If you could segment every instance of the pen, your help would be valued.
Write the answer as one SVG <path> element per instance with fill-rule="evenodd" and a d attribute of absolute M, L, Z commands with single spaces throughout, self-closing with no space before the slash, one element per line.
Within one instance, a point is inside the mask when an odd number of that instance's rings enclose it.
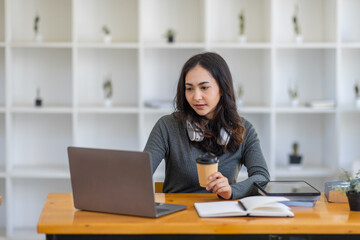
<path fill-rule="evenodd" d="M 245 207 L 241 201 L 240 199 L 238 202 L 238 203 L 244 211 L 247 211 L 246 207 Z"/>

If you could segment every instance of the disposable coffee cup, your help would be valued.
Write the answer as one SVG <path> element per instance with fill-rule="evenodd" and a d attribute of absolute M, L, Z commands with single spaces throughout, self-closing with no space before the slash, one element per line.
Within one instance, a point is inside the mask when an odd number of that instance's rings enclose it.
<path fill-rule="evenodd" d="M 219 161 L 215 155 L 211 153 L 204 153 L 206 154 L 201 155 L 196 159 L 198 176 L 199 182 L 201 187 L 206 187 L 209 182 L 210 184 L 209 176 L 218 171 L 218 163 Z"/>

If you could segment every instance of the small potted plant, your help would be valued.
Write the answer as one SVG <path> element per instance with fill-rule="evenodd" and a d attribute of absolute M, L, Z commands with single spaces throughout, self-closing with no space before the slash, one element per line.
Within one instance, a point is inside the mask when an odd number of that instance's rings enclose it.
<path fill-rule="evenodd" d="M 111 107 L 112 103 L 113 88 L 112 83 L 111 77 L 107 77 L 103 83 L 104 99 L 104 105 L 107 107 Z"/>
<path fill-rule="evenodd" d="M 296 83 L 295 85 L 294 83 L 292 87 L 291 84 L 288 89 L 288 93 L 291 101 L 291 106 L 295 107 L 299 105 L 298 91 Z"/>
<path fill-rule="evenodd" d="M 241 11 L 238 16 L 239 20 L 239 30 L 238 41 L 242 43 L 246 42 L 247 38 L 245 34 L 245 16 L 244 11 Z"/>
<path fill-rule="evenodd" d="M 112 40 L 112 38 L 110 30 L 105 24 L 102 28 L 103 36 L 103 42 L 106 43 L 110 43 Z"/>
<path fill-rule="evenodd" d="M 243 105 L 243 100 L 244 90 L 242 84 L 239 84 L 237 88 L 237 106 L 240 107 Z"/>
<path fill-rule="evenodd" d="M 359 81 L 357 81 L 354 86 L 355 96 L 355 103 L 357 108 L 360 108 L 360 93 L 359 91 L 360 85 Z"/>
<path fill-rule="evenodd" d="M 42 36 L 40 32 L 39 31 L 39 26 L 40 18 L 39 14 L 36 13 L 34 20 L 34 27 L 33 25 L 34 33 L 35 41 L 38 42 L 42 42 Z"/>
<path fill-rule="evenodd" d="M 295 37 L 295 41 L 298 43 L 302 42 L 303 40 L 303 36 L 302 38 L 301 31 L 299 22 L 298 11 L 299 13 L 299 8 L 297 4 L 296 3 L 295 8 L 294 14 L 292 19 L 294 28 Z"/>
<path fill-rule="evenodd" d="M 35 106 L 37 107 L 41 107 L 42 105 L 42 100 L 40 94 L 40 90 L 39 86 L 36 90 L 36 91 Z"/>
<path fill-rule="evenodd" d="M 299 143 L 295 142 L 292 144 L 292 152 L 289 156 L 289 167 L 293 169 L 297 169 L 301 168 L 302 158 L 302 156 L 298 154 Z"/>
<path fill-rule="evenodd" d="M 348 199 L 349 205 L 351 211 L 360 211 L 360 168 L 355 175 L 352 174 L 348 171 L 344 171 L 341 176 L 341 180 L 349 183 L 349 186 L 343 189 L 346 194 Z"/>
<path fill-rule="evenodd" d="M 166 31 L 165 36 L 167 38 L 167 42 L 169 43 L 173 43 L 175 41 L 175 37 L 176 33 L 173 29 L 170 28 Z"/>

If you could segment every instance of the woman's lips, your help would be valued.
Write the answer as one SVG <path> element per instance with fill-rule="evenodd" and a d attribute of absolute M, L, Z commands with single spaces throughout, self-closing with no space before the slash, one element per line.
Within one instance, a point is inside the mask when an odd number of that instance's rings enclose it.
<path fill-rule="evenodd" d="M 194 105 L 196 109 L 202 109 L 207 105 L 203 104 L 198 104 Z"/>

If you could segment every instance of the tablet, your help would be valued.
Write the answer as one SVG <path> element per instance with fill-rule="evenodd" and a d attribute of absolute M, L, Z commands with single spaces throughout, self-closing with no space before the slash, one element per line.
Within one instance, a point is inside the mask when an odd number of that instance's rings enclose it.
<path fill-rule="evenodd" d="M 254 182 L 254 184 L 258 189 L 260 194 L 268 196 L 286 196 L 284 197 L 296 196 L 303 197 L 307 196 L 311 197 L 312 196 L 317 197 L 315 196 L 320 196 L 321 193 L 315 188 L 305 181 L 270 181 L 268 182 Z"/>

